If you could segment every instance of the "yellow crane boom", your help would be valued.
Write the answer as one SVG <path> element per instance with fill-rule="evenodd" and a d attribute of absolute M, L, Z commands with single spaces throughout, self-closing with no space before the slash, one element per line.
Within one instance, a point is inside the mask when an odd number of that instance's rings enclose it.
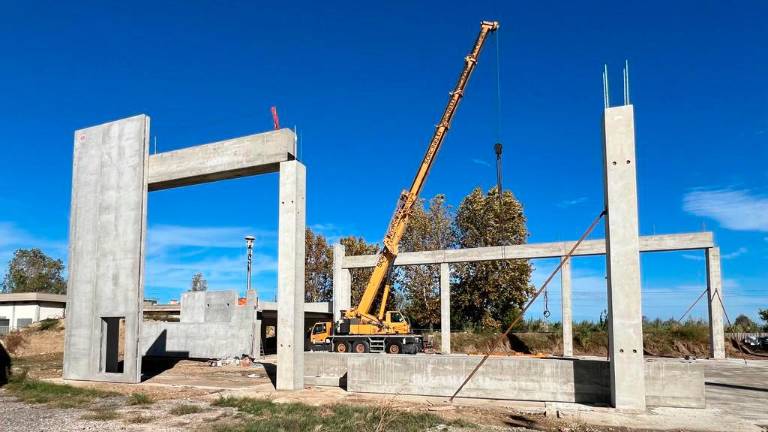
<path fill-rule="evenodd" d="M 358 306 L 344 312 L 346 318 L 358 318 L 364 321 L 373 322 L 381 322 L 383 317 L 390 289 L 390 276 L 395 259 L 398 253 L 398 246 L 408 222 L 412 208 L 419 196 L 435 157 L 444 140 L 470 77 L 476 65 L 479 55 L 488 35 L 499 28 L 499 23 L 494 21 L 482 21 L 479 33 L 471 51 L 465 58 L 465 64 L 454 90 L 450 93 L 450 97 L 447 105 L 438 124 L 414 179 L 409 190 L 402 192 L 383 241 L 383 246 L 371 276 Z M 371 314 L 371 309 L 375 299 L 380 292 L 382 296 L 379 311 L 376 316 Z"/>

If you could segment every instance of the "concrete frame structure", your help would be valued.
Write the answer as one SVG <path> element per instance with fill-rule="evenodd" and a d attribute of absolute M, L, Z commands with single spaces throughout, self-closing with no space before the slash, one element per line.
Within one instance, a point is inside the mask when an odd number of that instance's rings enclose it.
<path fill-rule="evenodd" d="M 148 191 L 158 190 L 279 171 L 280 183 L 278 254 L 278 295 L 281 320 L 286 326 L 278 350 L 278 359 L 284 366 L 278 369 L 278 390 L 293 390 L 303 388 L 302 358 L 303 344 L 296 343 L 304 336 L 295 330 L 303 327 L 305 197 L 306 179 L 304 165 L 295 160 L 295 135 L 288 128 L 149 156 L 149 116 L 140 115 L 75 131 L 69 262 L 70 273 L 67 298 L 69 317 L 66 329 L 64 368 L 63 375 L 66 379 L 137 383 L 141 380 L 140 332 L 143 313 L 144 269 Z M 118 323 L 125 322 L 124 357 L 120 368 Z"/>
<path fill-rule="evenodd" d="M 568 252 L 575 242 L 554 242 L 505 246 L 414 252 L 402 252 L 395 260 L 395 266 L 441 264 L 441 275 L 443 275 L 443 266 L 458 263 L 515 259 L 531 259 L 562 258 Z M 640 253 L 693 250 L 704 250 L 708 257 L 708 279 L 711 292 L 710 299 L 710 337 L 724 342 L 724 331 L 721 306 L 714 292 L 722 292 L 721 276 L 719 270 L 720 259 L 711 232 L 700 232 L 646 236 L 639 237 Z M 334 302 L 348 305 L 351 282 L 348 269 L 374 267 L 377 255 L 345 256 L 340 245 L 334 245 L 336 252 L 334 256 L 334 275 L 342 271 L 346 272 L 344 279 L 334 280 Z M 572 321 L 565 319 L 572 317 L 571 294 L 572 281 L 570 276 L 572 264 L 570 259 L 561 269 L 561 278 L 563 322 L 564 356 L 572 356 Z M 606 255 L 606 244 L 604 239 L 585 240 L 574 253 L 573 257 L 586 256 Z M 447 285 L 441 277 L 441 320 L 450 324 L 450 291 L 442 288 Z M 710 356 L 715 359 L 724 359 L 724 344 L 710 344 Z M 450 325 L 446 326 L 441 325 L 441 340 L 450 340 Z M 443 346 L 442 353 L 450 353 L 449 346 Z M 571 341 L 569 354 L 565 340 Z M 334 312 L 338 309 L 334 303 Z"/>
<path fill-rule="evenodd" d="M 619 409 L 646 410 L 645 367 L 643 344 L 640 269 L 639 252 L 670 250 L 705 249 L 707 258 L 707 276 L 710 322 L 710 353 L 713 358 L 724 358 L 724 337 L 721 305 L 722 285 L 720 270 L 719 249 L 714 246 L 711 233 L 683 234 L 640 237 L 638 226 L 636 163 L 635 153 L 634 111 L 632 104 L 605 109 L 603 119 L 604 186 L 606 211 L 606 240 L 584 241 L 572 256 L 605 254 L 608 274 L 608 307 L 611 404 Z M 574 242 L 551 243 L 405 253 L 399 255 L 393 265 L 441 264 L 441 336 L 443 353 L 450 353 L 450 263 L 476 261 L 564 257 L 573 246 Z M 564 355 L 572 357 L 571 280 L 571 264 L 567 261 L 561 270 L 563 319 L 569 321 L 563 325 Z M 341 264 L 334 263 L 335 268 L 372 267 L 378 258 L 374 255 L 345 258 Z M 352 281 L 342 280 L 339 285 L 349 285 Z"/>

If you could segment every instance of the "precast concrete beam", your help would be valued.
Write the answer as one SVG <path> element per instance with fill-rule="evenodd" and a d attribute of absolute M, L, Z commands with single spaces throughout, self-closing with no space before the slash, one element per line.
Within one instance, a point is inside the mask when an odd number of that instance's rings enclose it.
<path fill-rule="evenodd" d="M 637 410 L 645 410 L 646 406 L 641 298 L 640 262 L 639 256 L 640 248 L 638 221 L 634 118 L 633 105 L 605 108 L 603 120 L 604 147 L 604 185 L 607 214 L 605 222 L 606 240 L 606 255 L 608 282 L 608 311 L 611 401 L 614 408 Z"/>
<path fill-rule="evenodd" d="M 576 242 L 562 242 L 542 243 L 488 247 L 400 253 L 395 260 L 394 266 L 473 262 L 518 259 L 558 258 L 567 254 Z M 713 236 L 711 232 L 690 233 L 645 236 L 640 237 L 639 246 L 641 252 L 652 252 L 703 249 L 714 247 Z M 574 251 L 573 256 L 587 256 L 604 255 L 606 251 L 606 241 L 602 239 L 585 241 Z M 362 255 L 360 256 L 345 256 L 342 265 L 343 269 L 375 267 L 378 255 Z"/>
<path fill-rule="evenodd" d="M 450 300 L 450 265 L 446 263 L 442 263 L 440 266 L 440 283 L 441 319 L 440 323 L 441 327 L 441 353 L 446 354 L 451 354 L 451 318 L 450 313 L 451 309 Z"/>
<path fill-rule="evenodd" d="M 725 354 L 724 324 L 723 317 L 724 310 L 723 305 L 722 278 L 721 269 L 720 252 L 718 247 L 714 247 L 706 249 L 707 288 L 708 290 L 708 305 L 710 332 L 710 356 L 715 359 L 725 359 Z"/>
<path fill-rule="evenodd" d="M 148 177 L 149 189 L 151 191 L 273 172 L 277 172 L 282 162 L 293 160 L 295 153 L 295 134 L 288 128 L 263 133 L 151 155 L 149 159 Z"/>
<path fill-rule="evenodd" d="M 561 297 L 562 319 L 563 356 L 569 357 L 573 356 L 573 342 L 572 319 L 572 307 L 571 260 L 562 258 L 563 264 L 560 271 L 561 275 Z"/>
<path fill-rule="evenodd" d="M 298 161 L 293 160 L 280 163 L 278 249 L 278 284 L 277 367 L 276 390 L 299 390 L 304 388 L 303 358 L 304 344 L 304 301 L 305 291 L 304 280 L 305 272 L 306 182 L 305 166 Z"/>

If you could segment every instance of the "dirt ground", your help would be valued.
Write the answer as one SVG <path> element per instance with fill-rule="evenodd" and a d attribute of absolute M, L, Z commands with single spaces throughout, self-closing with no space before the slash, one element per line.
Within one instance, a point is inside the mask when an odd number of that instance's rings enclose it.
<path fill-rule="evenodd" d="M 503 430 L 614 431 L 633 430 L 768 431 L 768 361 L 733 359 L 722 361 L 699 360 L 705 367 L 707 409 L 688 409 L 654 408 L 645 413 L 626 413 L 611 409 L 572 404 L 468 399 L 458 399 L 453 403 L 438 397 L 349 393 L 342 388 L 310 386 L 301 391 L 277 392 L 274 387 L 275 355 L 265 357 L 262 362 L 246 367 L 231 365 L 213 368 L 203 361 L 145 359 L 144 370 L 148 377 L 139 385 L 83 382 L 66 382 L 71 385 L 107 390 L 126 395 L 138 392 L 146 394 L 157 402 L 150 408 L 118 407 L 122 420 L 103 420 L 99 422 L 83 419 L 83 410 L 61 410 L 16 402 L 0 388 L 0 430 L 26 430 L 28 419 L 40 418 L 51 422 L 49 427 L 33 430 L 188 430 L 191 424 L 201 425 L 234 415 L 233 409 L 210 406 L 212 402 L 224 396 L 248 397 L 271 400 L 276 403 L 299 402 L 313 406 L 348 405 L 388 406 L 398 410 L 433 413 L 447 421 L 460 420 L 477 425 L 478 430 Z M 14 370 L 26 369 L 31 377 L 62 384 L 63 330 L 59 329 L 31 333 L 27 345 L 19 349 L 14 356 Z M 176 405 L 195 404 L 205 408 L 201 413 L 182 416 L 168 414 Z M 127 420 L 143 416 L 147 417 L 145 423 L 133 423 Z"/>

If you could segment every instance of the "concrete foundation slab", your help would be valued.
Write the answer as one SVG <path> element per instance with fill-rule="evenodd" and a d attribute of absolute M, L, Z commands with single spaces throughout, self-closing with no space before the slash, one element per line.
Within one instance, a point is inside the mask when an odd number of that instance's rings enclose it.
<path fill-rule="evenodd" d="M 141 363 L 139 340 L 143 298 L 144 261 L 143 256 L 146 233 L 147 174 L 149 117 L 140 115 L 133 117 L 80 130 L 75 133 L 69 251 L 69 277 L 67 295 L 67 319 L 63 373 L 65 379 L 136 383 L 140 381 Z"/>

